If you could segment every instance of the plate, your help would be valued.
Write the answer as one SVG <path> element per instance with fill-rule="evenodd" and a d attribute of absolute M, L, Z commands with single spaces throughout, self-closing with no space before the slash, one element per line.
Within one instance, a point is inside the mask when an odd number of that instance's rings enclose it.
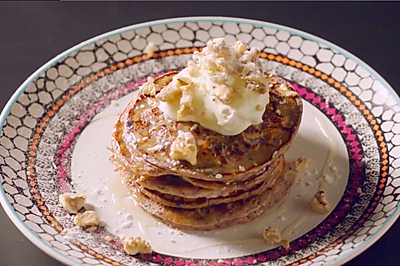
<path fill-rule="evenodd" d="M 112 31 L 84 42 L 66 51 L 47 63 L 26 80 L 12 97 L 1 114 L 0 157 L 1 181 L 0 200 L 11 220 L 34 244 L 53 257 L 68 265 L 290 265 L 340 265 L 360 254 L 386 232 L 400 214 L 398 207 L 400 179 L 400 117 L 399 98 L 387 82 L 364 62 L 339 47 L 312 35 L 290 28 L 265 22 L 235 18 L 207 17 L 188 17 L 149 22 Z M 261 48 L 260 59 L 265 70 L 289 80 L 304 100 L 304 113 L 301 128 L 286 158 L 309 157 L 312 163 L 308 171 L 299 177 L 289 195 L 273 209 L 255 221 L 226 229 L 207 232 L 179 231 L 159 223 L 135 206 L 108 160 L 111 131 L 117 116 L 146 78 L 184 67 L 193 52 L 204 46 L 209 39 L 223 36 L 230 45 L 239 39 L 249 46 Z M 73 226 L 73 217 L 62 210 L 58 200 L 59 194 L 69 191 L 84 193 L 89 198 L 85 209 L 95 209 L 100 215 L 102 226 L 95 230 L 83 230 Z M 122 234 L 141 236 L 149 240 L 155 252 L 150 255 L 126 256 L 117 237 Z M 334 210 L 325 215 L 313 213 L 307 207 L 312 196 L 323 185 Z M 282 230 L 283 237 L 291 242 L 289 249 L 265 244 L 260 233 L 265 226 L 273 226 Z M 157 45 L 157 50 L 151 58 L 142 53 L 149 41 Z"/>

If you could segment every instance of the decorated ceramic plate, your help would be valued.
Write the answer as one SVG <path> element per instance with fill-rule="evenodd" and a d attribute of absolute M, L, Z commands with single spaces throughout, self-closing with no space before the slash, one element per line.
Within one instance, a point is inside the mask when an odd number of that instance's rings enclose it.
<path fill-rule="evenodd" d="M 0 156 L 1 202 L 12 221 L 31 241 L 45 252 L 68 265 L 283 265 L 340 265 L 360 254 L 384 234 L 399 216 L 398 197 L 400 182 L 400 116 L 399 99 L 388 83 L 364 62 L 337 46 L 304 32 L 270 23 L 235 18 L 205 17 L 189 17 L 150 22 L 131 26 L 110 32 L 81 43 L 51 60 L 27 79 L 10 100 L 1 115 Z M 194 51 L 204 46 L 209 39 L 223 36 L 229 45 L 239 40 L 251 47 L 257 47 L 261 49 L 260 59 L 265 70 L 282 77 L 292 83 L 303 100 L 304 110 L 302 123 L 287 158 L 308 157 L 312 165 L 297 181 L 286 198 L 257 220 L 228 228 L 204 232 L 176 230 L 158 222 L 138 208 L 129 196 L 113 166 L 109 161 L 110 153 L 107 149 L 117 116 L 147 78 L 184 67 Z M 85 208 L 96 210 L 102 222 L 98 228 L 82 229 L 74 226 L 73 216 L 65 212 L 59 202 L 59 195 L 66 192 L 84 193 L 88 199 Z M 154 251 L 151 255 L 127 256 L 117 238 L 122 234 L 142 237 L 149 241 Z M 329 214 L 313 213 L 308 207 L 311 198 L 320 186 L 324 186 L 332 209 Z M 288 248 L 264 243 L 261 232 L 267 225 L 277 228 L 290 243 Z M 142 51 L 150 41 L 158 48 L 150 58 Z"/>

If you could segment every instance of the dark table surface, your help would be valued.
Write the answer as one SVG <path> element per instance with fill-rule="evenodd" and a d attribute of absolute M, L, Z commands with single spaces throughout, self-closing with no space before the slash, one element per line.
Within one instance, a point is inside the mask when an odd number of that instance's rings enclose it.
<path fill-rule="evenodd" d="M 43 64 L 58 54 L 82 41 L 113 29 L 142 22 L 160 19 L 187 16 L 228 16 L 262 20 L 296 28 L 323 38 L 340 46 L 362 59 L 384 77 L 399 94 L 400 88 L 400 68 L 398 51 L 400 38 L 400 3 L 357 3 L 353 2 L 343 3 L 304 3 L 294 2 L 290 3 L 270 2 L 197 2 L 127 2 L 123 3 L 99 2 L 48 3 L 42 2 L 0 2 L 0 109 L 2 109 L 11 95 L 26 78 Z M 62 265 L 41 251 L 28 241 L 9 220 L 0 207 L 0 266 L 11 266 L 46 265 L 57 266 Z M 400 235 L 400 222 L 397 222 L 377 243 L 346 265 L 352 266 L 365 265 L 399 265 Z"/>

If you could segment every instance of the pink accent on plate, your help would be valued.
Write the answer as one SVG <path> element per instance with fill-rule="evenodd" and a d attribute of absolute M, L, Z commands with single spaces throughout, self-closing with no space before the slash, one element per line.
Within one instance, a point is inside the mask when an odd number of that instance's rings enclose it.
<path fill-rule="evenodd" d="M 342 129 L 341 133 L 347 134 L 351 133 L 352 129 L 347 127 L 346 127 Z"/>
<path fill-rule="evenodd" d="M 323 110 L 327 108 L 328 104 L 326 102 L 322 102 L 321 104 L 320 102 L 320 109 Z"/>
<path fill-rule="evenodd" d="M 244 260 L 240 259 L 235 259 L 233 263 L 233 265 L 241 266 L 246 262 Z"/>
<path fill-rule="evenodd" d="M 341 121 L 342 119 L 342 115 L 341 114 L 337 114 L 335 115 L 334 115 L 332 119 L 334 120 L 332 121 Z"/>
<path fill-rule="evenodd" d="M 175 261 L 175 265 L 178 266 L 180 266 L 185 265 L 185 261 L 182 259 L 178 259 L 180 260 Z"/>
<path fill-rule="evenodd" d="M 360 148 L 356 147 L 352 149 L 351 152 L 356 153 L 358 153 L 362 150 Z"/>
<path fill-rule="evenodd" d="M 336 109 L 334 108 L 328 108 L 327 113 L 327 115 L 335 115 L 336 113 Z"/>
<path fill-rule="evenodd" d="M 173 259 L 170 257 L 167 258 L 163 260 L 163 261 L 165 265 L 167 265 L 173 263 Z"/>
<path fill-rule="evenodd" d="M 85 113 L 90 116 L 92 116 L 96 114 L 95 110 L 90 108 L 89 108 L 85 110 Z"/>
<path fill-rule="evenodd" d="M 253 264 L 257 262 L 257 259 L 256 261 L 254 257 L 247 257 L 245 261 L 245 262 L 249 264 Z"/>
<path fill-rule="evenodd" d="M 346 125 L 347 124 L 343 121 L 338 121 L 338 127 L 345 127 Z"/>
<path fill-rule="evenodd" d="M 162 261 L 162 257 L 161 256 L 157 254 L 157 255 L 152 258 L 153 263 L 154 262 L 158 262 Z"/>
<path fill-rule="evenodd" d="M 314 99 L 315 97 L 315 93 L 307 93 L 305 99 Z"/>
<path fill-rule="evenodd" d="M 92 108 L 97 111 L 101 109 L 101 105 L 98 103 L 94 103 L 93 105 L 92 103 Z"/>
<path fill-rule="evenodd" d="M 358 154 L 353 154 L 355 155 L 351 156 L 351 159 L 358 161 L 359 160 L 362 158 L 362 155 Z"/>
<path fill-rule="evenodd" d="M 322 101 L 321 97 L 317 97 L 313 99 L 312 102 L 313 103 L 321 103 L 321 99 Z"/>
<path fill-rule="evenodd" d="M 355 134 L 349 134 L 346 138 L 346 140 L 355 140 L 356 136 Z"/>
<path fill-rule="evenodd" d="M 106 97 L 102 97 L 100 98 L 99 99 L 99 103 L 103 104 L 107 104 L 111 101 Z"/>
<path fill-rule="evenodd" d="M 257 261 L 265 262 L 267 259 L 267 257 L 263 254 L 261 254 L 256 257 Z"/>

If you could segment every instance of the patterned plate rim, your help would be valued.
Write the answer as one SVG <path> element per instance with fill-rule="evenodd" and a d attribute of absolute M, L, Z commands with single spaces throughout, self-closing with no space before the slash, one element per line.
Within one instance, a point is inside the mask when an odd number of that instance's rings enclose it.
<path fill-rule="evenodd" d="M 340 53 L 360 65 L 365 69 L 376 79 L 383 84 L 395 100 L 397 105 L 400 106 L 400 98 L 395 91 L 384 78 L 368 65 L 356 56 L 342 48 L 328 41 L 303 31 L 277 24 L 255 20 L 241 18 L 204 16 L 205 17 L 188 17 L 172 18 L 152 21 L 131 25 L 101 34 L 74 46 L 50 60 L 28 77 L 17 89 L 5 106 L 0 115 L 0 133 L 12 107 L 17 101 L 19 97 L 26 89 L 28 85 L 34 80 L 44 71 L 71 54 L 86 46 L 106 38 L 129 31 L 158 25 L 162 25 L 170 23 L 191 22 L 212 21 L 229 22 L 247 24 L 264 27 L 268 27 L 279 30 L 283 30 L 296 35 L 300 36 L 305 39 L 317 42 L 326 46 L 335 51 Z M 7 198 L 3 187 L 0 185 L 0 202 L 8 216 L 17 227 L 30 241 L 47 254 L 61 262 L 68 265 L 80 266 L 81 265 L 63 254 L 59 252 L 37 236 L 21 219 L 14 210 Z M 395 210 L 376 232 L 362 242 L 363 243 L 351 251 L 344 254 L 326 264 L 327 265 L 342 265 L 355 257 L 367 249 L 386 233 L 386 232 L 394 223 L 400 215 L 400 204 L 395 209 Z"/>

